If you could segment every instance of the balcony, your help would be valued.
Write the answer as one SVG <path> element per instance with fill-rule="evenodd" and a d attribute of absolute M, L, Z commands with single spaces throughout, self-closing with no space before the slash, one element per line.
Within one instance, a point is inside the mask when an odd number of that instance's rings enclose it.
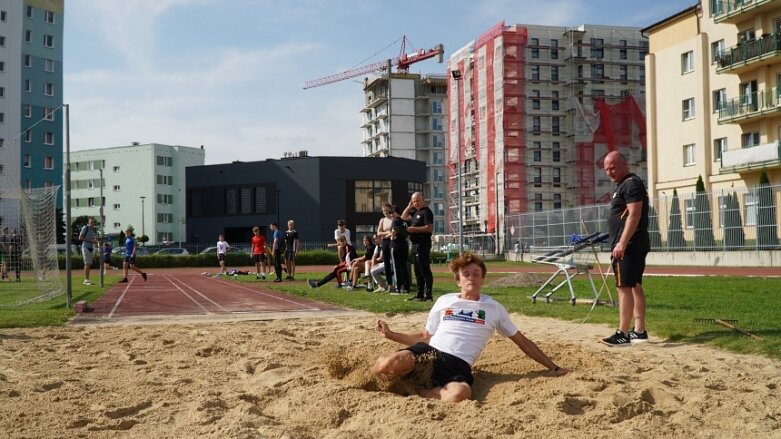
<path fill-rule="evenodd" d="M 781 96 L 777 87 L 769 91 L 754 93 L 737 98 L 731 99 L 724 103 L 719 110 L 718 121 L 719 124 L 730 123 L 742 123 L 746 121 L 755 121 L 764 118 L 778 116 L 781 112 Z"/>
<path fill-rule="evenodd" d="M 715 23 L 729 23 L 736 24 L 737 22 L 746 20 L 758 13 L 762 13 L 776 6 L 774 0 L 717 0 L 712 2 L 713 9 L 712 14 Z"/>
<path fill-rule="evenodd" d="M 725 151 L 722 153 L 720 173 L 738 172 L 742 170 L 755 170 L 763 167 L 776 166 L 781 165 L 781 142 L 770 143 L 738 149 Z"/>
<path fill-rule="evenodd" d="M 732 47 L 727 50 L 717 58 L 717 73 L 740 73 L 757 67 L 771 64 L 779 61 L 775 59 L 781 52 L 781 34 L 776 33 L 772 34 L 765 34 L 761 38 L 744 42 Z"/>

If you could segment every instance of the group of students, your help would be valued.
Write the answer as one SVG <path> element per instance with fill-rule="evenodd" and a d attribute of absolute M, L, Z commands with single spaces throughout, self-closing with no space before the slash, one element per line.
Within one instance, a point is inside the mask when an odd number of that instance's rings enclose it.
<path fill-rule="evenodd" d="M 404 210 L 389 204 L 383 205 L 381 218 L 375 235 L 367 235 L 362 238 L 366 254 L 358 258 L 350 241 L 350 231 L 346 227 L 344 220 L 339 220 L 335 232 L 335 244 L 328 245 L 337 247 L 340 262 L 320 281 L 308 280 L 309 287 L 317 288 L 336 278 L 338 288 L 365 288 L 376 293 L 385 292 L 395 295 L 402 295 L 411 292 L 409 267 L 410 241 L 417 286 L 417 294 L 407 300 L 416 301 L 432 301 L 433 276 L 430 266 L 431 235 L 433 230 L 433 213 L 425 204 L 422 193 L 415 192 Z M 360 284 L 361 277 L 366 279 L 366 284 Z"/>
<path fill-rule="evenodd" d="M 294 220 L 287 220 L 287 229 L 284 233 L 279 230 L 277 223 L 270 223 L 269 228 L 272 232 L 272 241 L 269 247 L 259 225 L 252 228 L 253 234 L 250 243 L 250 255 L 255 266 L 255 276 L 257 280 L 265 280 L 267 275 L 271 275 L 270 266 L 273 262 L 275 278 L 273 282 L 282 282 L 282 271 L 287 272 L 286 280 L 295 280 L 296 262 L 296 257 L 300 248 L 300 238 L 298 233 L 295 229 L 295 224 Z M 225 258 L 230 246 L 225 240 L 224 236 L 220 233 L 216 248 L 220 271 L 218 275 L 227 274 Z M 281 265 L 284 259 L 284 267 Z"/>

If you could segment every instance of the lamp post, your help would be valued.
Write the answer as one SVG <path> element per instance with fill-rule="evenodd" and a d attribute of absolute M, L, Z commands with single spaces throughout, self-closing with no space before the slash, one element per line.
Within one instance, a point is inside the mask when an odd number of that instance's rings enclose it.
<path fill-rule="evenodd" d="M 463 255 L 463 203 L 462 194 L 463 190 L 462 186 L 461 165 L 460 124 L 460 114 L 458 105 L 459 93 L 458 81 L 462 79 L 462 74 L 460 70 L 452 70 L 451 74 L 456 86 L 454 95 L 455 95 L 457 111 L 456 114 L 456 146 L 455 144 L 457 155 L 456 163 L 457 181 L 457 187 L 458 193 L 457 197 L 458 203 L 458 231 L 459 255 Z"/>
<path fill-rule="evenodd" d="M 144 196 L 140 196 L 141 202 L 141 206 L 142 220 L 141 227 L 142 237 L 145 236 L 145 223 L 144 202 L 146 197 Z"/>
<path fill-rule="evenodd" d="M 500 253 L 500 237 L 499 228 L 500 224 L 499 217 L 499 206 L 500 198 L 498 189 L 499 187 L 498 183 L 499 177 L 502 173 L 501 171 L 497 171 L 495 177 L 495 196 L 496 200 L 495 209 L 495 236 L 496 234 L 495 244 L 496 248 L 495 251 L 498 256 Z"/>
<path fill-rule="evenodd" d="M 100 206 L 99 210 L 100 222 L 100 229 L 101 233 L 99 234 L 100 238 L 98 242 L 98 253 L 100 256 L 100 261 L 99 265 L 100 271 L 100 287 L 103 288 L 104 286 L 104 262 L 102 254 L 102 246 L 105 241 L 105 228 L 104 224 L 105 222 L 104 211 L 103 182 L 103 167 L 99 168 L 100 200 Z"/>

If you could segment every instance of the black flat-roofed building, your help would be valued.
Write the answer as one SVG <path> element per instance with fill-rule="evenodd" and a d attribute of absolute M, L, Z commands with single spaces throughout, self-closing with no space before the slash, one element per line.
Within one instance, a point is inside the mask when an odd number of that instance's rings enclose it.
<path fill-rule="evenodd" d="M 381 217 L 382 204 L 389 201 L 403 209 L 407 204 L 413 191 L 421 191 L 426 178 L 426 163 L 421 161 L 391 157 L 312 157 L 302 156 L 251 162 L 238 162 L 190 167 L 186 168 L 187 214 L 187 230 L 189 242 L 212 245 L 221 233 L 231 245 L 243 244 L 249 245 L 253 226 L 260 226 L 269 241 L 271 237 L 267 225 L 277 221 L 281 230 L 285 232 L 287 220 L 293 219 L 302 242 L 313 243 L 333 242 L 337 220 L 344 219 L 352 234 L 353 244 L 359 243 L 362 235 L 374 232 Z"/>

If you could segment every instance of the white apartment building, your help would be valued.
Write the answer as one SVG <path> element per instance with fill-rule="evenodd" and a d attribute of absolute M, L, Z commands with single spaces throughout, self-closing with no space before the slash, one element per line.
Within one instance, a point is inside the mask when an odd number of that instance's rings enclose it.
<path fill-rule="evenodd" d="M 566 208 L 608 200 L 612 185 L 602 169 L 602 157 L 611 150 L 621 151 L 627 157 L 634 172 L 645 177 L 645 121 L 643 116 L 645 73 L 644 59 L 649 47 L 639 28 L 588 24 L 572 27 L 515 24 L 508 26 L 501 22 L 451 55 L 448 61 L 449 120 L 448 167 L 451 233 L 456 233 L 459 222 L 467 234 L 496 234 L 502 243 L 503 215 Z"/>
<path fill-rule="evenodd" d="M 129 225 L 133 225 L 137 236 L 148 236 L 150 246 L 172 241 L 187 242 L 185 167 L 205 165 L 205 152 L 202 146 L 198 148 L 192 147 L 134 143 L 128 146 L 94 149 L 71 152 L 71 217 L 92 216 L 100 223 L 102 204 L 104 220 L 104 233 L 116 236 Z"/>
<path fill-rule="evenodd" d="M 424 195 L 434 215 L 434 234 L 446 233 L 446 220 L 447 190 L 445 156 L 445 122 L 447 118 L 447 96 L 446 79 L 444 75 L 428 75 L 391 73 L 389 88 L 388 77 L 384 76 L 365 80 L 364 89 L 366 104 L 362 110 L 363 154 L 368 157 L 385 157 L 389 156 L 424 161 L 427 166 L 427 181 L 423 189 Z"/>
<path fill-rule="evenodd" d="M 648 71 L 647 100 L 649 155 L 649 188 L 651 197 L 670 196 L 674 190 L 683 195 L 694 193 L 698 176 L 702 176 L 706 192 L 741 191 L 758 184 L 761 171 L 765 168 L 771 184 L 781 184 L 781 29 L 781 2 L 765 0 L 711 0 L 698 3 L 644 30 L 649 35 L 650 51 L 646 61 Z M 757 203 L 754 195 L 746 193 L 740 201 L 745 213 L 748 204 Z"/>

